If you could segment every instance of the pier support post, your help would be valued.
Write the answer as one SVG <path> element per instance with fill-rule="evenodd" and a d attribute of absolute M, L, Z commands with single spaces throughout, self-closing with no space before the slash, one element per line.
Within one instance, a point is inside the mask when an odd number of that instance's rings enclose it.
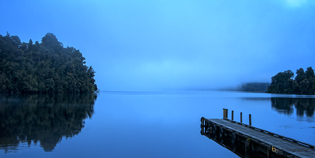
<path fill-rule="evenodd" d="M 242 112 L 240 112 L 240 121 L 242 124 Z"/>
<path fill-rule="evenodd" d="M 249 124 L 251 127 L 252 123 L 252 116 L 253 115 L 249 114 Z"/>
<path fill-rule="evenodd" d="M 233 122 L 234 118 L 234 111 L 232 109 L 232 115 L 231 119 Z"/>
<path fill-rule="evenodd" d="M 267 151 L 266 152 L 267 158 L 270 158 L 271 156 L 271 151 L 270 147 L 267 147 Z"/>
<path fill-rule="evenodd" d="M 225 110 L 227 109 L 223 109 L 223 118 L 225 118 Z"/>
<path fill-rule="evenodd" d="M 228 109 L 223 109 L 223 118 L 228 118 Z"/>
<path fill-rule="evenodd" d="M 246 142 L 245 143 L 245 158 L 250 158 L 251 156 L 251 142 L 250 138 L 247 138 Z"/>

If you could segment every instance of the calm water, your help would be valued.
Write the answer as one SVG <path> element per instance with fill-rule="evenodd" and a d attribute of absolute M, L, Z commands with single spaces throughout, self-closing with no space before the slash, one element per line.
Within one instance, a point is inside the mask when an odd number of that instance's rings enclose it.
<path fill-rule="evenodd" d="M 261 128 L 308 143 L 315 145 L 315 100 L 314 96 L 280 95 L 253 93 L 225 92 L 193 92 L 102 92 L 96 96 L 92 95 L 67 96 L 63 95 L 54 96 L 44 95 L 11 96 L 5 95 L 0 95 L 0 157 L 114 157 L 141 157 L 145 158 L 152 157 L 237 157 L 233 153 L 209 139 L 200 134 L 200 118 L 203 116 L 207 118 L 222 118 L 222 109 L 227 108 L 235 111 L 235 119 L 239 121 L 239 112 L 243 112 L 243 122 L 248 123 L 248 114 L 252 114 L 252 125 Z"/>

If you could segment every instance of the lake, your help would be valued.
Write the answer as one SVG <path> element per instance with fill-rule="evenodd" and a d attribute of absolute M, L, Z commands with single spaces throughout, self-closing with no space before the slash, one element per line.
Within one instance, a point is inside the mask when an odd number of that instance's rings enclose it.
<path fill-rule="evenodd" d="M 233 109 L 236 122 L 240 120 L 238 113 L 243 112 L 243 123 L 248 124 L 248 114 L 252 115 L 252 126 L 260 128 L 315 145 L 315 96 L 287 95 L 215 91 L 170 91 L 168 92 L 100 92 L 97 96 L 92 94 L 70 95 L 0 95 L 0 157 L 105 157 L 115 158 L 132 157 L 167 157 L 171 158 L 176 157 L 223 157 L 239 157 L 215 142 L 200 134 L 200 118 L 223 118 L 223 108 L 229 109 L 229 118 Z"/>

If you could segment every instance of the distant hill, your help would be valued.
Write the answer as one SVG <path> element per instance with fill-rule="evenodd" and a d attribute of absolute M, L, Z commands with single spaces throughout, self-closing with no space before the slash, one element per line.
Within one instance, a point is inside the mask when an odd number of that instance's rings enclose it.
<path fill-rule="evenodd" d="M 230 87 L 216 88 L 200 88 L 190 89 L 190 90 L 207 91 L 215 90 L 216 91 L 235 91 L 252 92 L 256 92 L 263 93 L 267 92 L 268 86 L 271 84 L 267 82 L 247 82 L 249 83 L 244 83 L 239 86 Z"/>
<path fill-rule="evenodd" d="M 265 93 L 267 91 L 268 87 L 270 84 L 271 83 L 263 82 L 247 82 L 249 83 L 244 83 L 239 86 L 234 87 L 222 88 L 216 90 L 225 91 L 237 91 L 252 92 L 256 92 Z"/>
<path fill-rule="evenodd" d="M 252 92 L 266 92 L 270 83 L 258 82 L 249 82 L 251 83 L 246 83 L 242 84 L 240 88 L 238 88 L 239 91 Z"/>

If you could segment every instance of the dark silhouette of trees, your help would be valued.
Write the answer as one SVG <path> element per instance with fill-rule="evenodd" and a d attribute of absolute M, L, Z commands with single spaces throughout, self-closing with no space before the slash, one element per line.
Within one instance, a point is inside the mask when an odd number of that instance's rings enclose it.
<path fill-rule="evenodd" d="M 265 83 L 253 82 L 249 82 L 251 83 L 246 83 L 242 84 L 240 88 L 239 89 L 240 91 L 251 92 L 266 92 L 268 87 L 271 84 L 269 83 Z"/>
<path fill-rule="evenodd" d="M 303 68 L 301 68 L 296 71 L 296 75 L 294 79 L 294 73 L 290 70 L 286 70 L 288 71 L 281 72 L 271 78 L 272 82 L 268 88 L 267 93 L 271 93 L 292 94 L 308 94 L 312 95 L 315 94 L 315 76 L 314 71 L 311 66 L 306 69 L 305 73 Z"/>
<path fill-rule="evenodd" d="M 51 33 L 47 33 L 42 39 L 42 43 L 36 41 L 34 45 L 32 39 L 27 43 L 21 43 L 19 36 L 10 36 L 7 32 L 6 36 L 0 35 L 0 92 L 9 92 L 26 93 L 30 92 L 51 93 L 69 93 L 92 92 L 96 92 L 97 88 L 94 77 L 95 76 L 95 72 L 91 66 L 90 67 L 86 66 L 85 59 L 80 51 L 72 47 L 64 48 L 62 43 L 57 40 L 56 36 Z"/>
<path fill-rule="evenodd" d="M 294 73 L 290 70 L 286 70 L 288 71 L 281 72 L 271 78 L 272 81 L 270 86 L 268 87 L 268 91 L 272 91 L 274 93 L 282 93 L 286 94 L 291 93 L 293 85 L 293 79 Z"/>

